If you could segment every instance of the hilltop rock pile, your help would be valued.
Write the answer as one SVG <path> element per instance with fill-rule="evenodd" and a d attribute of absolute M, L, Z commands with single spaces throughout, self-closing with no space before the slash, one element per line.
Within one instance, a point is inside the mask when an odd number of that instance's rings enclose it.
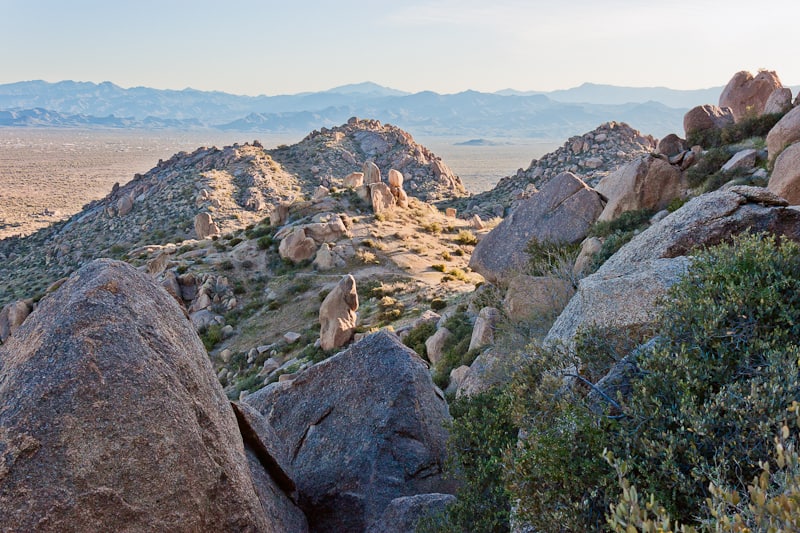
<path fill-rule="evenodd" d="M 754 76 L 748 71 L 741 71 L 735 74 L 723 90 L 720 96 L 719 103 L 720 108 L 730 108 L 736 123 L 748 116 L 758 116 L 764 114 L 767 104 L 774 92 L 783 89 L 782 83 L 775 72 L 763 70 L 759 72 Z M 791 100 L 791 92 L 788 99 Z M 776 96 L 773 100 L 780 98 Z"/>
<path fill-rule="evenodd" d="M 574 174 L 591 187 L 626 163 L 638 157 L 649 153 L 656 149 L 656 139 L 649 135 L 645 135 L 623 123 L 610 122 L 602 125 L 590 132 L 568 139 L 562 147 L 544 156 L 539 160 L 534 160 L 526 170 L 519 169 L 516 174 L 501 179 L 494 189 L 455 203 L 464 214 L 477 214 L 484 218 L 503 216 L 509 208 L 535 193 L 537 189 L 556 176 L 566 172 Z"/>

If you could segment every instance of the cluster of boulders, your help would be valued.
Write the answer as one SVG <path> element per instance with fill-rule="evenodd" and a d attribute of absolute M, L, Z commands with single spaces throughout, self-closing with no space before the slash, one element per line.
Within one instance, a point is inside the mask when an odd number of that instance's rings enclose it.
<path fill-rule="evenodd" d="M 280 240 L 279 253 L 281 257 L 296 263 L 313 259 L 315 264 L 321 270 L 326 270 L 340 266 L 355 253 L 351 243 L 336 243 L 341 240 L 352 236 L 348 230 L 349 218 L 344 214 L 324 212 L 315 214 L 310 220 L 284 226 L 275 234 L 275 238 Z"/>
<path fill-rule="evenodd" d="M 385 175 L 391 169 L 396 169 L 404 175 L 408 194 L 424 201 L 432 201 L 468 195 L 461 181 L 440 158 L 425 147 L 415 142 L 410 134 L 394 126 L 374 120 L 353 118 L 344 125 L 332 128 L 323 128 L 310 134 L 296 145 L 277 149 L 270 152 L 273 157 L 284 164 L 291 161 L 293 169 L 305 179 L 328 188 L 339 184 L 342 176 L 347 176 L 360 171 L 365 162 L 372 161 Z M 365 184 L 371 183 L 368 173 L 364 172 Z"/>
<path fill-rule="evenodd" d="M 197 330 L 202 330 L 211 325 L 224 325 L 224 319 L 222 314 L 236 308 L 238 303 L 229 279 L 225 276 L 211 273 L 197 274 L 190 272 L 182 274 L 177 274 L 172 270 L 165 270 L 160 277 L 162 286 L 186 311 L 192 323 Z"/>
<path fill-rule="evenodd" d="M 519 169 L 516 174 L 501 179 L 492 190 L 476 195 L 469 199 L 460 201 L 464 214 L 478 214 L 485 217 L 505 216 L 507 210 L 512 210 L 523 200 L 536 193 L 538 188 L 551 179 L 565 172 L 572 173 L 589 185 L 593 186 L 632 159 L 648 154 L 656 148 L 656 140 L 652 136 L 643 134 L 624 123 L 610 122 L 602 125 L 590 132 L 569 138 L 563 146 L 537 160 L 533 160 L 528 169 Z"/>
<path fill-rule="evenodd" d="M 177 302 L 152 277 L 121 262 L 100 259 L 83 267 L 38 306 L 0 351 L 0 521 L 9 531 L 154 529 L 184 531 L 295 531 L 385 531 L 386 522 L 413 524 L 417 518 L 452 501 L 453 483 L 442 477 L 449 416 L 446 403 L 433 384 L 425 363 L 390 333 L 379 332 L 289 380 L 273 384 L 236 405 L 227 402 L 201 343 Z"/>

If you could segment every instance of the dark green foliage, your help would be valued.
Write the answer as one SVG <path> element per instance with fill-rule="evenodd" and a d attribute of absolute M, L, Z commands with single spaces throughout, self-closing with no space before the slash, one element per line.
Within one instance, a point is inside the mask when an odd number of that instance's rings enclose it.
<path fill-rule="evenodd" d="M 636 383 L 629 407 L 627 451 L 632 456 L 632 482 L 654 495 L 676 518 L 688 523 L 698 515 L 706 498 L 709 479 L 716 479 L 741 490 L 758 472 L 758 462 L 768 456 L 772 445 L 772 435 L 786 415 L 786 407 L 800 395 L 797 340 L 800 336 L 800 247 L 790 240 L 777 244 L 774 237 L 762 235 L 737 237 L 731 245 L 721 245 L 701 254 L 684 280 L 672 287 L 663 315 L 660 345 L 640 362 L 643 377 Z"/>
<path fill-rule="evenodd" d="M 725 148 L 712 148 L 703 154 L 700 158 L 698 162 L 687 170 L 687 182 L 690 187 L 695 188 L 704 186 L 711 176 L 719 173 L 723 165 L 730 159 L 731 155 Z"/>
<path fill-rule="evenodd" d="M 646 209 L 641 210 L 627 211 L 620 214 L 620 216 L 611 221 L 602 221 L 595 223 L 589 231 L 589 235 L 603 238 L 611 235 L 614 233 L 628 233 L 645 227 L 654 213 L 652 210 Z"/>
<path fill-rule="evenodd" d="M 268 222 L 259 225 L 252 229 L 246 231 L 245 236 L 250 239 L 257 239 L 266 236 L 271 235 L 273 229 Z M 264 220 L 269 220 L 268 218 Z"/>
<path fill-rule="evenodd" d="M 214 347 L 222 341 L 222 326 L 215 324 L 209 326 L 203 331 L 201 331 L 200 336 L 202 342 L 207 351 L 211 351 Z"/>
<path fill-rule="evenodd" d="M 307 292 L 313 285 L 312 279 L 309 277 L 302 277 L 295 282 L 287 288 L 287 292 L 292 295 L 295 295 Z"/>
<path fill-rule="evenodd" d="M 447 302 L 443 299 L 439 298 L 435 298 L 431 301 L 430 306 L 432 310 L 437 311 L 441 310 L 447 307 Z"/>
<path fill-rule="evenodd" d="M 465 245 L 474 245 L 478 242 L 477 238 L 471 231 L 467 230 L 461 230 L 455 238 L 455 242 Z"/>
<path fill-rule="evenodd" d="M 257 241 L 257 245 L 260 250 L 266 250 L 272 246 L 274 242 L 272 235 L 261 236 Z"/>
<path fill-rule="evenodd" d="M 567 263 L 572 263 L 577 255 L 580 248 L 580 243 L 571 244 L 560 242 L 541 242 L 534 238 L 528 244 L 525 251 L 529 257 L 529 262 L 526 273 L 535 276 L 549 276 L 558 271 L 562 270 L 561 266 Z"/>
<path fill-rule="evenodd" d="M 219 265 L 220 270 L 227 271 L 232 270 L 234 269 L 234 265 L 231 260 L 223 260 Z"/>
<path fill-rule="evenodd" d="M 231 247 L 235 246 L 243 241 L 243 239 L 239 237 L 236 237 L 229 240 L 229 244 Z"/>
<path fill-rule="evenodd" d="M 407 336 L 403 340 L 404 344 L 413 350 L 422 357 L 427 358 L 427 352 L 425 344 L 425 341 L 436 332 L 436 326 L 435 322 L 425 322 L 410 330 Z"/>
<path fill-rule="evenodd" d="M 776 114 L 767 114 L 754 117 L 749 117 L 741 120 L 737 123 L 726 126 L 721 129 L 711 129 L 694 132 L 687 137 L 687 141 L 690 146 L 699 145 L 706 149 L 718 147 L 725 145 L 737 143 L 752 137 L 765 137 L 775 124 L 783 117 L 783 113 Z"/>
<path fill-rule="evenodd" d="M 453 402 L 450 409 L 454 418 L 449 441 L 449 457 L 447 471 L 464 482 L 457 494 L 457 501 L 441 515 L 423 519 L 417 528 L 417 532 L 428 533 L 438 532 L 459 533 L 500 533 L 509 531 L 510 513 L 510 497 L 504 486 L 503 458 L 516 440 L 518 431 L 511 418 L 511 399 L 507 392 L 495 388 L 467 399 L 460 399 Z"/>

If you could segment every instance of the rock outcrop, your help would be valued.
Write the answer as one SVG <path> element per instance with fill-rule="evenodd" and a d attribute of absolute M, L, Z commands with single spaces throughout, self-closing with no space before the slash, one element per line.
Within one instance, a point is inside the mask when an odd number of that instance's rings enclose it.
<path fill-rule="evenodd" d="M 768 183 L 768 189 L 772 192 L 781 197 L 786 199 L 791 205 L 800 205 L 800 142 L 796 142 L 781 152 L 776 161 Z"/>
<path fill-rule="evenodd" d="M 734 123 L 734 116 L 730 108 L 723 108 L 713 105 L 702 105 L 695 107 L 688 111 L 684 117 L 683 124 L 686 137 L 689 138 L 692 134 L 711 129 L 721 129 L 726 126 Z"/>
<path fill-rule="evenodd" d="M 665 208 L 672 200 L 681 196 L 685 191 L 686 185 L 680 168 L 662 159 L 649 156 L 643 156 L 627 164 L 597 184 L 595 190 L 607 199 L 607 203 L 598 220 L 605 221 L 614 220 L 624 212 L 643 209 L 660 210 Z"/>
<path fill-rule="evenodd" d="M 194 225 L 195 233 L 198 239 L 204 239 L 215 236 L 220 234 L 220 230 L 217 224 L 213 220 L 209 213 L 200 213 L 194 217 Z"/>
<path fill-rule="evenodd" d="M 773 164 L 783 150 L 793 143 L 800 141 L 800 107 L 796 107 L 789 112 L 777 122 L 769 132 L 766 139 L 769 161 Z"/>
<path fill-rule="evenodd" d="M 352 339 L 357 323 L 357 312 L 359 305 L 358 296 L 356 288 L 356 282 L 351 274 L 343 277 L 333 290 L 326 296 L 321 305 L 319 313 L 320 331 L 320 345 L 323 350 L 331 350 L 344 346 Z"/>
<path fill-rule="evenodd" d="M 387 507 L 380 519 L 368 529 L 366 533 L 415 533 L 419 522 L 422 518 L 443 512 L 447 506 L 457 501 L 454 495 L 434 493 L 402 497 L 394 499 Z"/>
<path fill-rule="evenodd" d="M 765 105 L 764 114 L 779 114 L 788 112 L 792 107 L 792 93 L 790 88 L 784 87 L 774 90 L 773 92 L 769 97 Z"/>
<path fill-rule="evenodd" d="M 513 321 L 530 320 L 537 317 L 554 319 L 563 309 L 574 293 L 574 288 L 570 280 L 556 277 L 532 276 L 521 275 L 511 279 L 508 285 L 508 289 L 503 302 L 503 307 L 509 319 Z"/>
<path fill-rule="evenodd" d="M 13 333 L 21 326 L 32 310 L 32 306 L 28 302 L 20 300 L 6 305 L 0 311 L 0 344 L 5 343 L 9 336 Z"/>
<path fill-rule="evenodd" d="M 782 84 L 775 71 L 762 70 L 754 77 L 749 71 L 740 71 L 733 76 L 721 93 L 718 106 L 731 108 L 736 123 L 748 116 L 758 116 L 763 114 L 768 100 L 775 90 L 782 88 Z"/>
<path fill-rule="evenodd" d="M 494 343 L 494 336 L 495 328 L 501 317 L 501 313 L 498 309 L 491 307 L 483 307 L 480 311 L 475 321 L 468 350 L 478 349 L 490 344 Z"/>
<path fill-rule="evenodd" d="M 542 242 L 553 242 L 572 243 L 579 242 L 585 237 L 590 226 L 596 221 L 604 206 L 601 196 L 573 174 L 563 173 L 546 183 L 538 193 L 521 203 L 518 208 L 480 241 L 473 251 L 469 266 L 492 282 L 497 282 L 512 273 L 517 273 L 524 268 L 528 259 L 526 249 L 532 239 Z"/>
<path fill-rule="evenodd" d="M 254 488 L 236 419 L 214 374 L 203 346 L 176 301 L 145 274 L 124 263 L 100 259 L 79 270 L 58 291 L 42 300 L 37 310 L 0 350 L 0 495 L 0 523 L 10 531 L 108 531 L 131 530 L 196 531 L 284 531 L 268 519 Z"/>
<path fill-rule="evenodd" d="M 246 397 L 244 401 L 259 411 L 269 422 L 290 451 L 300 505 L 306 511 L 311 531 L 362 532 L 377 521 L 394 498 L 433 492 L 451 492 L 449 485 L 441 476 L 447 435 L 443 424 L 449 417 L 446 404 L 435 388 L 424 361 L 390 333 L 378 332 L 363 339 L 344 351 L 304 371 L 293 380 L 272 385 Z"/>
<path fill-rule="evenodd" d="M 317 244 L 314 239 L 306 235 L 305 227 L 294 227 L 280 242 L 279 249 L 279 253 L 281 257 L 296 263 L 310 259 L 314 257 L 317 251 Z"/>

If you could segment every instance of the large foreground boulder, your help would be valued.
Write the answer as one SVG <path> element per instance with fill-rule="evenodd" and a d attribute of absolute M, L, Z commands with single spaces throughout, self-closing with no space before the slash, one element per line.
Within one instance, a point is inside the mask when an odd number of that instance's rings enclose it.
<path fill-rule="evenodd" d="M 389 503 L 397 497 L 424 493 L 450 492 L 449 484 L 441 477 L 447 434 L 443 424 L 449 419 L 446 403 L 435 388 L 424 361 L 391 333 L 378 332 L 363 339 L 346 350 L 306 370 L 293 380 L 275 384 L 246 397 L 245 402 L 258 410 L 268 421 L 291 452 L 291 462 L 299 495 L 299 503 L 306 513 L 312 532 L 362 532 L 379 519 Z"/>
<path fill-rule="evenodd" d="M 283 526 L 268 521 L 255 491 L 235 416 L 215 376 L 201 341 L 175 300 L 148 276 L 121 262 L 98 259 L 79 270 L 55 293 L 41 301 L 39 307 L 0 350 L 0 523 L 6 531 L 281 531 Z"/>
<path fill-rule="evenodd" d="M 482 239 L 474 249 L 468 266 L 495 284 L 509 275 L 523 270 L 528 260 L 526 249 L 533 238 L 540 242 L 576 243 L 584 240 L 591 225 L 596 221 L 605 206 L 601 196 L 572 173 L 562 173 L 546 183 L 539 192 L 523 202 L 493 230 Z"/>
<path fill-rule="evenodd" d="M 782 88 L 782 83 L 775 72 L 762 70 L 755 77 L 749 71 L 741 71 L 735 74 L 720 94 L 719 107 L 731 107 L 736 123 L 747 116 L 758 116 L 763 114 L 769 98 L 776 89 Z"/>
<path fill-rule="evenodd" d="M 777 195 L 786 199 L 790 204 L 795 205 L 800 204 L 800 142 L 797 142 L 782 151 L 776 161 L 768 183 L 768 189 Z"/>

